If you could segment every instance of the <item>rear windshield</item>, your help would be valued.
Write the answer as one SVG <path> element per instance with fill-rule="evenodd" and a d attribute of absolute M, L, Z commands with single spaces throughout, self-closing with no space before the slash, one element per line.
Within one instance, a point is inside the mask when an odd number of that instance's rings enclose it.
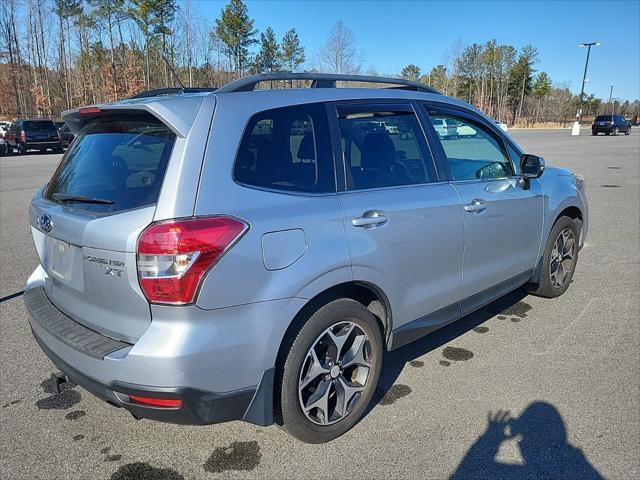
<path fill-rule="evenodd" d="M 598 116 L 595 121 L 610 121 L 612 120 L 612 116 L 608 115 L 606 116 Z"/>
<path fill-rule="evenodd" d="M 139 115 L 109 116 L 90 120 L 80 131 L 53 176 L 45 193 L 45 198 L 80 209 L 109 213 L 151 205 L 156 203 L 175 138 L 174 133 L 156 118 L 148 114 Z M 82 201 L 88 198 L 99 201 Z"/>
<path fill-rule="evenodd" d="M 23 129 L 30 131 L 47 131 L 56 130 L 55 125 L 50 121 L 24 121 L 23 124 Z"/>

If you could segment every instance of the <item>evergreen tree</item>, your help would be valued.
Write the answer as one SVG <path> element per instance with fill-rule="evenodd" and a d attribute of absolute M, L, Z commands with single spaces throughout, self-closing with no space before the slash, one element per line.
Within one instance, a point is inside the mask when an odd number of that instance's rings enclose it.
<path fill-rule="evenodd" d="M 417 66 L 413 64 L 409 64 L 403 68 L 401 72 L 401 76 L 406 79 L 414 81 L 417 81 L 420 76 L 421 71 L 420 67 Z"/>
<path fill-rule="evenodd" d="M 291 27 L 285 34 L 282 40 L 281 49 L 281 62 L 283 66 L 287 71 L 294 72 L 305 62 L 305 54 L 304 47 L 302 47 L 297 33 L 295 29 Z"/>
<path fill-rule="evenodd" d="M 241 76 L 248 61 L 249 52 L 248 48 L 253 44 L 258 42 L 255 38 L 257 31 L 253 29 L 254 22 L 248 15 L 248 11 L 246 6 L 242 0 L 231 0 L 229 4 L 222 10 L 220 18 L 216 20 L 215 32 L 217 36 L 222 42 L 225 48 L 225 52 L 230 57 L 235 73 Z"/>
<path fill-rule="evenodd" d="M 254 63 L 254 70 L 258 73 L 269 73 L 279 71 L 281 68 L 281 56 L 280 47 L 277 41 L 274 31 L 269 26 L 266 31 L 261 34 L 261 47 Z"/>

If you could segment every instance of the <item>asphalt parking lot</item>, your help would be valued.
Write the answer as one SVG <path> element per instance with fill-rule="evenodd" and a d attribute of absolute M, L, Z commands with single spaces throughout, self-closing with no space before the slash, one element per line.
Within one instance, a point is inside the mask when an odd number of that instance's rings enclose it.
<path fill-rule="evenodd" d="M 513 135 L 529 153 L 543 154 L 548 164 L 567 167 L 585 176 L 590 207 L 590 232 L 569 291 L 557 300 L 546 300 L 516 292 L 432 335 L 387 355 L 380 391 L 367 416 L 350 433 L 326 445 L 303 445 L 276 427 L 261 428 L 239 422 L 205 427 L 180 426 L 134 420 L 125 410 L 113 408 L 75 386 L 55 396 L 47 380 L 54 369 L 31 336 L 20 292 L 37 263 L 26 216 L 31 195 L 48 179 L 61 156 L 36 154 L 0 158 L 1 317 L 0 322 L 0 477 L 4 479 L 81 479 L 352 478 L 536 478 L 554 476 L 565 478 L 640 478 L 640 262 L 640 128 L 628 136 L 571 137 L 568 130 L 512 131 Z M 511 435 L 503 436 L 502 412 L 511 412 Z"/>

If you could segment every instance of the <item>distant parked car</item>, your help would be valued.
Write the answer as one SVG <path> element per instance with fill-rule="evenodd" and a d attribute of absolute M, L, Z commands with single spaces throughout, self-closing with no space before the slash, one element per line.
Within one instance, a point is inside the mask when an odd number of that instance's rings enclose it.
<path fill-rule="evenodd" d="M 631 123 L 625 119 L 623 115 L 602 115 L 597 117 L 592 125 L 592 135 L 596 135 L 599 133 L 603 133 L 606 135 L 616 135 L 619 133 L 624 133 L 629 136 L 631 128 Z"/>
<path fill-rule="evenodd" d="M 504 123 L 498 120 L 495 121 L 495 122 L 499 127 L 499 128 L 505 132 L 508 132 L 508 128 L 507 124 Z"/>
<path fill-rule="evenodd" d="M 458 133 L 458 124 L 455 120 L 448 118 L 440 118 L 434 120 L 433 123 L 435 129 L 438 135 L 441 139 L 445 140 L 457 137 Z"/>
<path fill-rule="evenodd" d="M 58 130 L 51 120 L 43 119 L 20 119 L 13 122 L 5 136 L 8 148 L 14 150 L 19 154 L 23 154 L 30 150 L 39 150 L 44 153 L 47 149 L 51 149 L 56 153 L 62 153 L 62 144 Z"/>
<path fill-rule="evenodd" d="M 74 138 L 74 134 L 73 134 L 68 126 L 63 122 L 57 122 L 56 125 L 58 125 L 58 129 L 62 146 L 64 148 L 68 148 Z"/>
<path fill-rule="evenodd" d="M 4 135 L 1 130 L 0 133 L 0 156 L 3 156 L 7 154 L 7 151 L 6 142 L 4 138 Z"/>

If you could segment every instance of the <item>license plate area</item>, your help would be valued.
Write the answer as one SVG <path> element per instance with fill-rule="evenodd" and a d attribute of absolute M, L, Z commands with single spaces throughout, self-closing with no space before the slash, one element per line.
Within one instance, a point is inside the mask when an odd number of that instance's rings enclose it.
<path fill-rule="evenodd" d="M 48 274 L 66 283 L 70 282 L 73 277 L 76 257 L 78 248 L 66 242 L 54 238 L 48 237 L 46 243 L 44 266 Z"/>

